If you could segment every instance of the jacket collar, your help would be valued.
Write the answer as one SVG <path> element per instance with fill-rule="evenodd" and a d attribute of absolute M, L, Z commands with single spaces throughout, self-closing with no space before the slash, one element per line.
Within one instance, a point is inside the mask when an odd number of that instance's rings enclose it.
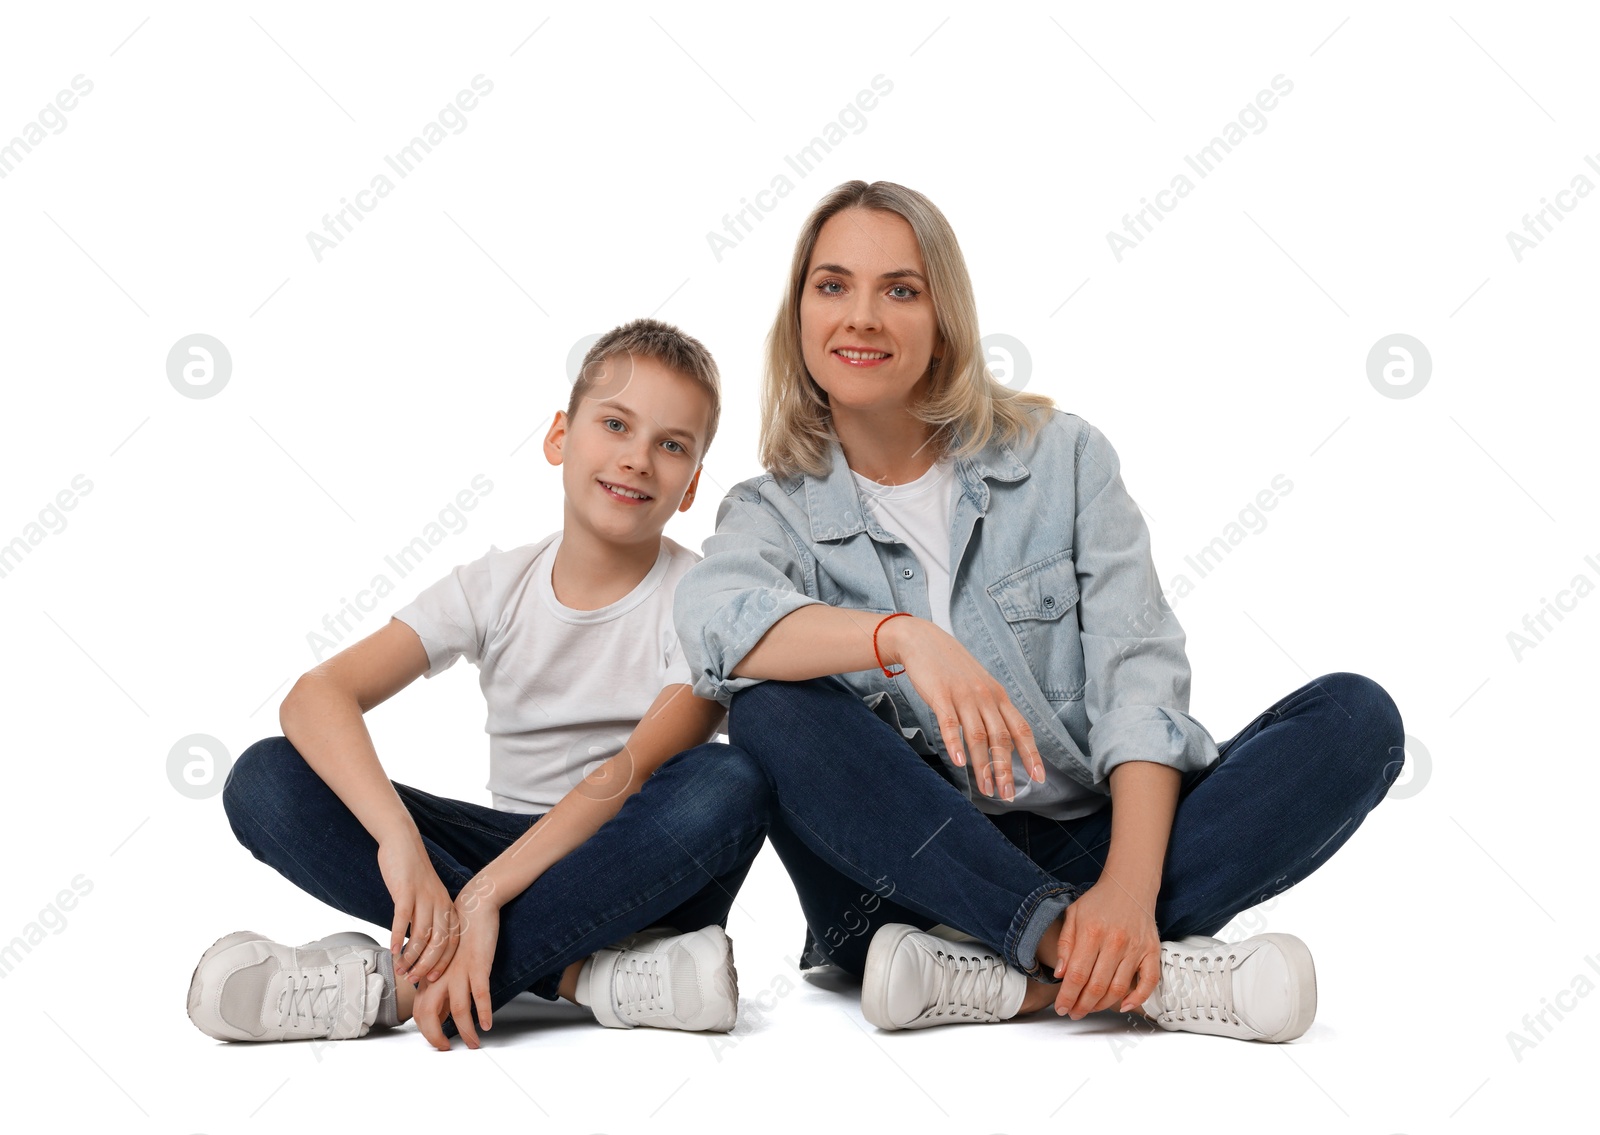
<path fill-rule="evenodd" d="M 804 475 L 807 511 L 813 541 L 844 539 L 869 529 L 869 517 L 837 437 L 829 441 L 831 469 L 825 478 Z M 1009 444 L 992 439 L 975 455 L 955 461 L 955 469 L 965 496 L 972 502 L 980 516 L 986 515 L 990 494 L 985 478 L 1014 482 L 1029 475 L 1029 470 Z M 960 433 L 952 430 L 951 450 L 960 447 Z M 883 530 L 874 523 L 870 526 L 880 534 Z"/>

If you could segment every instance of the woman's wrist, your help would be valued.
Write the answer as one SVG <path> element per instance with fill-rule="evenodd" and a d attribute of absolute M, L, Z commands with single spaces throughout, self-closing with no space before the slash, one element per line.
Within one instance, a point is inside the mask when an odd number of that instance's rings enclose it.
<path fill-rule="evenodd" d="M 1160 890 L 1160 864 L 1153 868 L 1143 862 L 1119 860 L 1109 856 L 1100 877 L 1101 881 L 1109 882 L 1123 890 L 1146 909 L 1152 912 Z"/>
<path fill-rule="evenodd" d="M 903 651 L 905 644 L 905 637 L 916 617 L 907 613 L 892 617 L 881 617 L 876 629 L 876 653 L 882 664 L 887 667 L 904 666 Z"/>

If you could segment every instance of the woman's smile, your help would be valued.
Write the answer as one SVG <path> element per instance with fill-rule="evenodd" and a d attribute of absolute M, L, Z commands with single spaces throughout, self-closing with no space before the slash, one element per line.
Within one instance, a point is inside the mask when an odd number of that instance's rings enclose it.
<path fill-rule="evenodd" d="M 876 366 L 889 361 L 894 356 L 888 352 L 863 348 L 842 347 L 833 349 L 832 355 L 847 366 L 863 368 Z"/>

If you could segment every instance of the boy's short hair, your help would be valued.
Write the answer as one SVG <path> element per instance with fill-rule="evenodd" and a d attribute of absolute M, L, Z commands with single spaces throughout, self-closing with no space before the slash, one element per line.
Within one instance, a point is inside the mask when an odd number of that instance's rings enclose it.
<path fill-rule="evenodd" d="M 703 449 L 696 459 L 703 461 L 717 430 L 720 414 L 720 374 L 711 354 L 701 342 L 670 324 L 650 318 L 641 318 L 621 325 L 605 333 L 590 347 L 578 369 L 566 412 L 569 423 L 573 420 L 580 402 L 603 373 L 603 362 L 612 356 L 627 355 L 654 359 L 663 366 L 693 380 L 706 390 L 710 404 Z"/>

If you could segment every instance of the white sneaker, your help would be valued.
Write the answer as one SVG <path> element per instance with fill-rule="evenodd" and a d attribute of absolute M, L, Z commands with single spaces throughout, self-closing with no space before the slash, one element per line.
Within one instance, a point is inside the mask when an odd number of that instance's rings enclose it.
<path fill-rule="evenodd" d="M 1162 944 L 1162 974 L 1156 990 L 1142 1007 L 1146 1014 L 1164 1029 L 1271 1042 L 1289 1041 L 1303 1035 L 1314 1019 L 1317 1001 L 1314 965 L 1305 942 L 1289 934 L 1267 933 L 1229 944 L 1217 938 L 1197 935 Z"/>
<path fill-rule="evenodd" d="M 1027 989 L 1027 977 L 1006 964 L 1000 955 L 982 943 L 949 930 L 949 937 L 919 930 L 908 924 L 886 924 L 875 933 L 868 950 L 862 986 L 862 1011 L 869 1023 L 886 1030 L 923 1028 L 944 1024 L 1001 1021 L 1017 1015 Z"/>
<path fill-rule="evenodd" d="M 202 1032 L 224 1041 L 275 1041 L 318 1038 L 347 1039 L 364 1036 L 379 1021 L 380 1009 L 387 1007 L 386 1017 L 395 1018 L 392 969 L 380 964 L 380 955 L 388 954 L 374 939 L 357 931 L 336 934 L 295 947 L 276 943 L 257 933 L 246 931 L 225 935 L 204 952 L 193 973 L 188 995 L 188 1017 Z M 392 1026 L 394 1018 L 380 1023 Z"/>
<path fill-rule="evenodd" d="M 730 940 L 720 926 L 711 925 L 686 935 L 653 927 L 597 952 L 580 970 L 576 992 L 578 1003 L 589 1007 L 601 1024 L 615 1028 L 653 1027 L 691 1031 L 727 1032 L 734 1026 L 738 1006 L 737 977 Z"/>

